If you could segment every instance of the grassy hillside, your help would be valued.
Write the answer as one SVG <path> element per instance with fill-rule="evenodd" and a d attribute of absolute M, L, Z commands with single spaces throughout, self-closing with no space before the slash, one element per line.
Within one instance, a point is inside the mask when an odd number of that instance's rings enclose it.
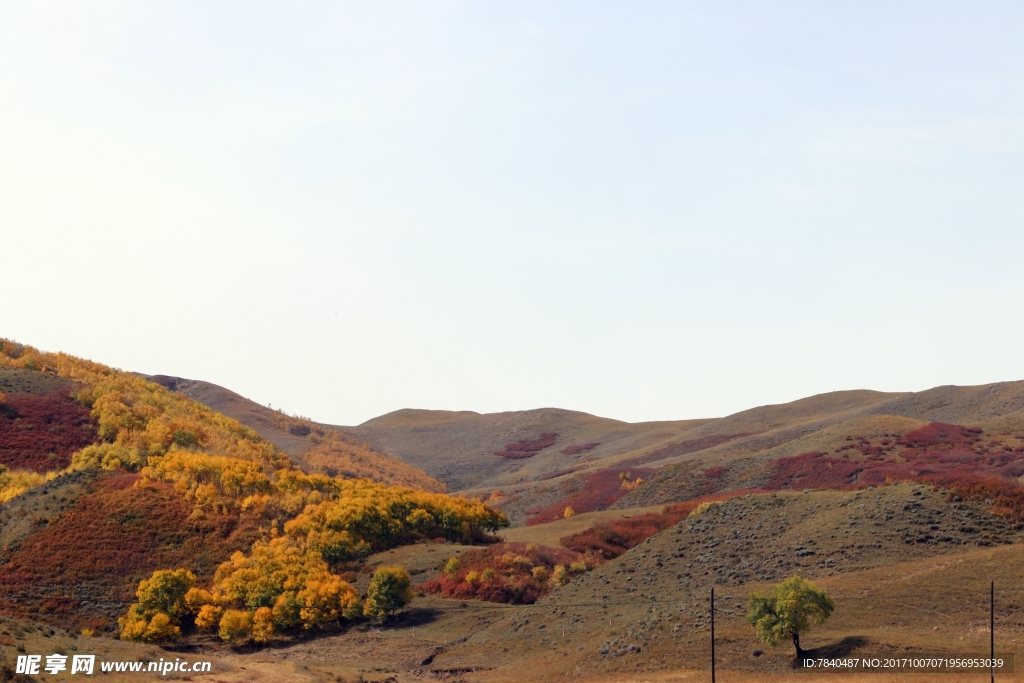
<path fill-rule="evenodd" d="M 1018 578 L 1024 573 L 1024 544 L 1019 543 L 1021 529 L 990 512 L 986 505 L 956 501 L 927 487 L 904 485 L 859 492 L 782 493 L 739 497 L 712 507 L 576 580 L 533 605 L 498 605 L 425 596 L 390 624 L 286 643 L 277 648 L 249 652 L 204 645 L 204 654 L 224 663 L 215 680 L 396 680 L 408 682 L 443 679 L 501 683 L 507 681 L 706 681 L 709 652 L 708 593 L 713 584 L 717 594 L 717 658 L 720 680 L 737 682 L 823 680 L 889 683 L 898 680 L 936 680 L 926 675 L 844 674 L 828 677 L 792 672 L 792 644 L 768 647 L 757 641 L 745 618 L 748 596 L 796 570 L 813 579 L 833 597 L 837 609 L 830 620 L 801 639 L 812 654 L 824 656 L 875 656 L 938 653 L 979 656 L 988 651 L 988 581 L 997 583 L 996 652 L 1024 655 L 1024 594 Z M 437 578 L 436 566 L 469 550 L 461 546 L 417 545 L 371 556 L 372 565 L 399 561 L 417 569 L 419 579 Z M 970 681 L 988 674 L 942 674 L 942 680 Z M 516 532 L 551 535 L 539 525 Z M 1021 680 L 1019 673 L 998 680 Z"/>
<path fill-rule="evenodd" d="M 941 387 L 918 393 L 887 393 L 862 390 L 827 393 L 780 405 L 762 406 L 722 418 L 632 424 L 561 409 L 544 409 L 494 414 L 406 409 L 393 412 L 355 427 L 338 427 L 335 431 L 373 452 L 398 458 L 445 482 L 452 489 L 493 501 L 518 525 L 550 521 L 570 506 L 577 512 L 664 504 L 727 490 L 855 485 L 857 481 L 807 476 L 816 467 L 831 468 L 833 458 L 862 460 L 876 456 L 860 447 L 885 448 L 887 466 L 841 467 L 855 478 L 877 476 L 898 480 L 914 479 L 922 469 L 902 468 L 906 447 L 890 445 L 907 433 L 936 421 L 981 427 L 987 454 L 973 453 L 970 458 L 991 461 L 981 469 L 991 472 L 995 454 L 1024 443 L 1014 436 L 1024 432 L 1024 381 L 973 387 Z M 219 406 L 275 439 L 288 440 L 302 458 L 314 458 L 302 440 L 282 426 L 282 416 L 213 385 L 177 379 L 179 389 L 214 407 Z M 788 478 L 776 470 L 775 461 L 805 455 L 802 465 L 790 463 Z M 927 448 L 918 448 L 908 456 L 931 458 Z M 818 453 L 819 463 L 806 462 L 809 453 Z M 327 429 L 309 422 L 300 429 Z"/>
<path fill-rule="evenodd" d="M 794 573 L 813 579 L 835 598 L 836 613 L 802 640 L 817 655 L 944 652 L 981 655 L 987 643 L 987 582 L 997 582 L 997 650 L 1024 654 L 1024 589 L 1024 382 L 938 388 L 918 393 L 838 392 L 708 420 L 629 424 L 556 408 L 492 415 L 402 410 L 353 428 L 331 427 L 264 408 L 213 384 L 166 377 L 147 379 L 67 356 L 0 341 L 0 638 L 0 660 L 46 641 L 83 648 L 82 628 L 148 641 L 147 656 L 181 656 L 156 645 L 179 637 L 220 667 L 207 680 L 372 680 L 411 681 L 699 680 L 708 657 L 707 593 L 716 587 L 718 650 L 722 681 L 789 680 L 792 646 L 768 647 L 756 641 L 745 617 L 747 597 Z M 364 615 L 373 571 L 397 564 L 405 566 L 420 594 L 391 620 Z M 521 523 L 497 543 L 482 543 L 504 520 L 485 500 Z M 442 480 L 465 495 L 441 495 Z"/>
<path fill-rule="evenodd" d="M 904 434 L 937 421 L 980 427 L 986 453 L 972 451 L 970 458 L 986 463 L 982 470 L 998 469 L 993 458 L 1024 443 L 1016 437 L 1024 432 L 1024 381 L 974 387 L 941 387 L 918 393 L 888 393 L 868 391 L 832 392 L 780 405 L 763 406 L 722 418 L 689 421 L 627 424 L 570 411 L 551 409 L 489 415 L 413 410 L 398 411 L 349 429 L 378 449 L 415 464 L 458 488 L 485 495 L 499 490 L 503 497 L 497 503 L 517 525 L 545 520 L 570 505 L 579 513 L 607 507 L 633 507 L 676 502 L 717 491 L 778 487 L 774 462 L 814 452 L 830 457 L 861 459 L 877 457 L 860 447 L 886 448 L 889 470 L 871 465 L 856 470 L 902 480 L 915 477 L 913 467 L 899 471 L 905 455 L 932 458 L 919 443 L 915 453 L 896 443 Z M 621 488 L 609 503 L 610 489 L 600 495 L 588 495 L 598 484 L 624 475 L 645 480 L 640 485 Z M 550 441 L 554 441 L 537 452 L 520 451 L 522 458 L 507 458 L 511 447 Z M 817 485 L 800 475 L 780 484 L 785 487 Z M 849 481 L 821 481 L 826 488 L 857 483 Z M 932 451 L 948 448 L 940 443 Z"/>
<path fill-rule="evenodd" d="M 445 485 L 422 471 L 398 459 L 373 450 L 363 441 L 337 429 L 263 407 L 229 390 L 211 383 L 159 375 L 147 378 L 173 391 L 178 392 L 252 429 L 287 455 L 298 465 L 308 470 L 314 470 L 350 477 L 369 478 L 383 483 L 407 486 L 430 491 L 445 491 Z"/>
<path fill-rule="evenodd" d="M 224 616 L 232 641 L 286 633 L 295 628 L 334 628 L 361 599 L 341 575 L 357 570 L 368 553 L 432 538 L 473 542 L 505 523 L 502 516 L 476 501 L 453 498 L 437 492 L 442 485 L 406 464 L 371 452 L 347 436 L 300 419 L 272 413 L 278 429 L 306 440 L 305 470 L 252 429 L 176 391 L 134 375 L 63 354 L 42 353 L 29 347 L 0 339 L 0 435 L 0 547 L 0 612 L 75 628 L 109 631 L 119 627 L 122 636 L 156 642 L 175 639 L 181 627 L 193 631 L 193 615 L 178 614 L 179 606 L 148 603 L 142 587 L 153 585 L 153 595 L 166 594 L 168 580 L 201 588 L 209 600 L 190 599 L 207 621 Z M 276 609 L 273 624 L 259 625 L 259 609 L 265 599 Z M 242 594 L 257 590 L 258 601 Z"/>
<path fill-rule="evenodd" d="M 550 408 L 497 414 L 415 410 L 400 410 L 345 430 L 367 441 L 374 447 L 400 458 L 447 482 L 452 490 L 500 488 L 524 482 L 533 482 L 560 472 L 588 470 L 607 458 L 637 451 L 683 435 L 705 422 L 701 420 L 632 424 L 573 411 Z M 509 458 L 498 454 L 510 452 L 509 446 L 540 439 L 543 434 L 554 434 L 551 445 L 524 458 Z M 596 444 L 583 451 L 573 447 Z"/>

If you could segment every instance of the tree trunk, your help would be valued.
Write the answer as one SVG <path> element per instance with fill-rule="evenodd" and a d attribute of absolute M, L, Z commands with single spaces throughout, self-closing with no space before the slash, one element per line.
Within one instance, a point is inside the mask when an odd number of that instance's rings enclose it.
<path fill-rule="evenodd" d="M 799 633 L 793 631 L 792 635 L 792 639 L 796 650 L 796 657 L 799 659 L 803 657 L 804 651 L 800 646 Z"/>

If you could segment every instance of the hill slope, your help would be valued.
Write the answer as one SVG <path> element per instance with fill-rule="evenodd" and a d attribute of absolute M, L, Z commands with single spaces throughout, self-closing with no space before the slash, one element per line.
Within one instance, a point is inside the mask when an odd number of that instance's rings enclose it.
<path fill-rule="evenodd" d="M 444 486 L 406 463 L 372 452 L 345 435 L 299 419 L 272 413 L 274 427 L 305 442 L 305 471 L 254 430 L 180 393 L 132 374 L 64 354 L 44 352 L 0 338 L 0 438 L 0 612 L 73 627 L 114 630 L 143 579 L 158 570 L 174 571 L 212 585 L 217 567 L 227 560 L 260 565 L 272 545 L 280 566 L 300 573 L 287 584 L 307 593 L 325 592 L 324 615 L 332 616 L 330 599 L 355 601 L 348 583 L 329 570 L 357 564 L 371 550 L 440 537 L 473 541 L 504 523 L 501 515 L 475 501 L 460 500 L 438 493 Z M 124 637 L 152 640 L 176 637 L 166 614 L 132 612 L 127 621 L 142 630 L 120 632 Z M 312 608 L 302 611 L 311 620 L 322 615 Z M 275 622 L 274 629 L 287 630 L 293 623 Z"/>
<path fill-rule="evenodd" d="M 700 420 L 632 424 L 569 410 L 547 408 L 494 414 L 416 410 L 399 410 L 345 430 L 447 482 L 454 490 L 483 489 L 542 479 L 563 469 L 592 469 L 592 464 L 619 455 L 644 449 L 654 444 L 681 437 L 706 421 Z M 544 434 L 554 435 L 550 444 L 534 452 L 519 451 L 524 457 L 514 457 L 518 452 L 507 449 L 510 445 L 539 442 Z M 597 444 L 590 448 L 566 453 L 567 448 Z"/>
<path fill-rule="evenodd" d="M 969 456 L 991 460 L 1024 444 L 1017 436 L 1024 434 L 1024 381 L 969 387 L 940 387 L 917 393 L 889 393 L 859 390 L 827 393 L 780 405 L 762 406 L 722 418 L 685 421 L 630 424 L 571 411 L 546 409 L 485 415 L 468 412 L 401 410 L 346 429 L 380 450 L 399 457 L 448 482 L 451 487 L 486 494 L 497 488 L 505 497 L 497 503 L 516 524 L 553 518 L 569 505 L 579 512 L 601 509 L 620 497 L 615 507 L 633 507 L 672 502 L 719 491 L 762 488 L 775 477 L 779 460 L 814 452 L 839 457 L 875 458 L 871 449 L 884 453 L 894 463 L 904 461 L 904 451 L 894 445 L 903 435 L 937 421 L 980 427 L 986 454 Z M 518 452 L 509 449 L 541 446 L 534 452 Z M 923 447 L 911 456 L 929 458 Z M 615 478 L 629 476 L 621 490 Z M 784 487 L 795 486 L 799 477 L 791 477 Z M 645 481 L 633 485 L 639 475 Z"/>
<path fill-rule="evenodd" d="M 857 390 L 827 393 L 780 405 L 762 406 L 721 418 L 643 423 L 626 423 L 572 411 L 553 408 L 493 414 L 416 410 L 400 410 L 345 429 L 380 450 L 400 458 L 449 483 L 455 490 L 501 488 L 612 467 L 658 467 L 693 459 L 728 460 L 766 452 L 831 429 L 830 440 L 858 434 L 866 419 L 891 416 L 905 419 L 878 426 L 907 431 L 929 421 L 973 424 L 1008 418 L 1002 429 L 1024 422 L 1024 380 L 973 387 L 940 387 L 917 393 L 889 393 Z M 509 445 L 537 440 L 544 434 L 556 435 L 552 443 L 520 460 L 501 456 Z M 565 453 L 566 447 L 599 444 L 587 450 Z"/>
<path fill-rule="evenodd" d="M 249 427 L 286 454 L 297 464 L 307 470 L 315 469 L 349 477 L 369 478 L 382 483 L 407 486 L 430 491 L 444 491 L 447 486 L 416 467 L 399 459 L 371 449 L 365 442 L 333 427 L 318 424 L 266 408 L 227 389 L 211 383 L 163 375 L 148 376 L 139 375 L 171 390 L 182 394 Z"/>
<path fill-rule="evenodd" d="M 451 489 L 485 496 L 498 489 L 503 497 L 497 502 L 518 525 L 526 520 L 547 519 L 571 504 L 578 512 L 601 509 L 621 497 L 616 507 L 642 506 L 678 501 L 715 491 L 761 487 L 773 476 L 771 463 L 810 452 L 842 454 L 851 440 L 877 448 L 933 421 L 982 427 L 993 450 L 1019 445 L 1011 437 L 1024 431 L 1024 381 L 969 387 L 946 386 L 915 393 L 891 393 L 862 390 L 833 392 L 778 405 L 761 406 L 721 418 L 640 423 L 628 423 L 568 410 L 549 408 L 492 414 L 405 409 L 377 417 L 355 427 L 328 427 L 376 454 L 392 456 L 446 483 Z M 178 390 L 239 419 L 301 458 L 307 458 L 304 441 L 281 427 L 282 414 L 261 407 L 227 390 L 207 383 L 176 379 Z M 618 488 L 617 476 L 629 474 L 628 487 Z M 634 487 L 637 476 L 646 480 Z"/>

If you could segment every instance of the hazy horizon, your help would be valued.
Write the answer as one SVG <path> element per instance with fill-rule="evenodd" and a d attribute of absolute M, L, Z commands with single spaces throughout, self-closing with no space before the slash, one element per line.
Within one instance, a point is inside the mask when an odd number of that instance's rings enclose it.
<path fill-rule="evenodd" d="M 403 407 L 494 412 L 551 406 L 633 422 L 713 417 L 837 390 L 918 391 L 941 385 L 973 385 L 1024 378 L 1021 266 L 1024 249 L 1024 6 L 1008 3 L 905 3 L 838 7 L 809 3 L 565 4 L 317 4 L 57 2 L 0 5 L 0 178 L 1 272 L 0 336 L 130 370 L 211 381 L 261 403 L 328 423 L 353 425 Z"/>

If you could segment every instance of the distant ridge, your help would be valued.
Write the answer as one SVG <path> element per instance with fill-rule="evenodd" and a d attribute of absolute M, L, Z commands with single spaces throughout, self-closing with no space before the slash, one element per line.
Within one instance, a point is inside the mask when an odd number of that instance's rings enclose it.
<path fill-rule="evenodd" d="M 547 488 L 610 468 L 659 468 L 689 462 L 700 468 L 736 461 L 757 463 L 825 447 L 830 443 L 873 431 L 909 430 L 931 421 L 965 424 L 985 424 L 991 428 L 1024 430 L 1024 380 L 976 386 L 943 386 L 919 392 L 884 392 L 861 390 L 829 392 L 786 403 L 756 407 L 720 418 L 630 423 L 566 409 L 548 408 L 487 414 L 470 411 L 400 409 L 354 426 L 332 426 L 378 453 L 390 455 L 446 483 L 451 490 L 488 492 L 492 489 L 529 494 L 530 490 Z M 207 382 L 174 378 L 178 390 L 250 426 L 290 455 L 301 459 L 309 442 L 280 429 L 274 421 L 281 414 L 254 403 L 229 390 Z M 556 434 L 553 445 L 521 459 L 498 456 L 508 444 L 536 439 L 543 434 Z M 572 446 L 600 444 L 583 450 Z M 642 486 L 630 499 L 644 494 Z"/>
<path fill-rule="evenodd" d="M 144 375 L 138 375 L 186 396 L 249 427 L 290 457 L 296 464 L 307 470 L 321 469 L 332 474 L 338 473 L 353 477 L 368 478 L 394 485 L 404 485 L 436 492 L 444 491 L 447 486 L 420 469 L 400 459 L 372 449 L 363 439 L 337 427 L 319 424 L 264 407 L 228 389 L 212 383 L 165 375 Z"/>

